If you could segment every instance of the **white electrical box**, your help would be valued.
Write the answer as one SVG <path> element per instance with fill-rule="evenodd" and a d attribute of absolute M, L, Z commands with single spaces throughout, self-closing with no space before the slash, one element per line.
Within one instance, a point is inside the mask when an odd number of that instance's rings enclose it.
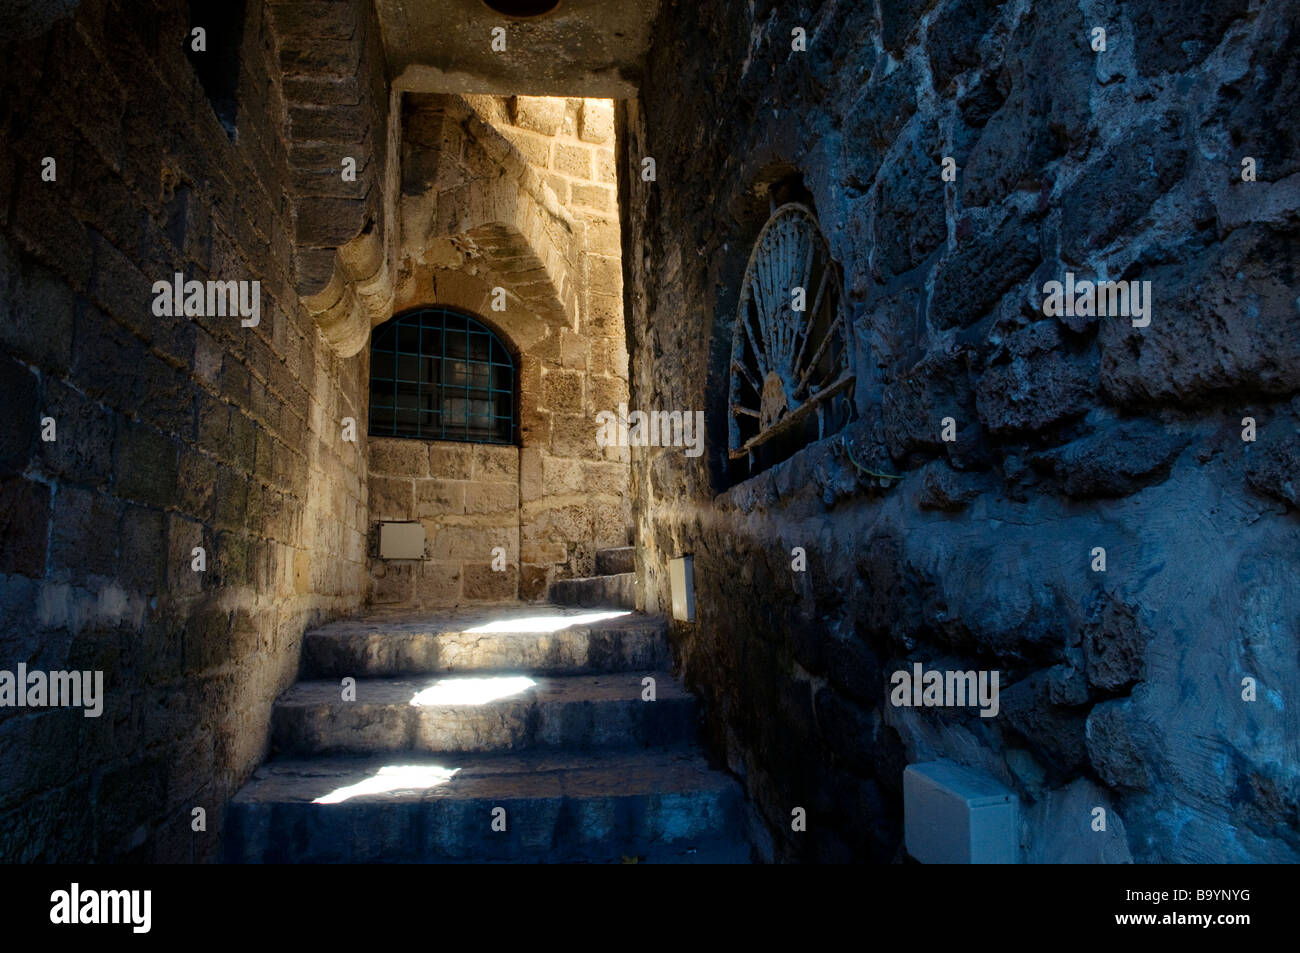
<path fill-rule="evenodd" d="M 423 524 L 416 522 L 380 522 L 379 547 L 380 559 L 423 559 L 425 544 L 425 530 Z"/>
<path fill-rule="evenodd" d="M 923 864 L 1009 864 L 1018 862 L 1018 799 L 1014 792 L 982 772 L 947 761 L 935 761 L 906 766 L 903 779 L 905 844 L 908 854 Z"/>
<path fill-rule="evenodd" d="M 670 560 L 670 578 L 673 616 L 674 620 L 691 622 L 695 621 L 695 602 L 693 572 L 693 557 L 689 555 Z"/>

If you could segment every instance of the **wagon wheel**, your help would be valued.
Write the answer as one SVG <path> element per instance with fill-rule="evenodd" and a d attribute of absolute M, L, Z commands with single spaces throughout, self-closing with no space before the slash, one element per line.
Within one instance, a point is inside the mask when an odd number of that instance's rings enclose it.
<path fill-rule="evenodd" d="M 812 413 L 817 413 L 819 439 L 828 432 L 827 411 L 831 411 L 830 427 L 838 430 L 854 380 L 846 320 L 841 299 L 839 274 L 810 209 L 796 202 L 777 207 L 760 233 L 745 271 L 733 336 L 730 372 L 729 455 L 734 459 L 752 455 L 755 448 L 804 424 Z M 795 310 L 801 298 L 804 310 Z"/>

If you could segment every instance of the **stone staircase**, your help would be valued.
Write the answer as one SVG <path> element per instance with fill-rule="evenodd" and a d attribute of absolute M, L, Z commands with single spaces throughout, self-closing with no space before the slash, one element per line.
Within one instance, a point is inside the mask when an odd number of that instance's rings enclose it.
<path fill-rule="evenodd" d="M 558 605 L 585 607 L 611 606 L 632 609 L 636 608 L 635 546 L 602 549 L 596 552 L 596 576 L 557 580 L 551 583 L 549 589 L 549 600 Z"/>
<path fill-rule="evenodd" d="M 226 857 L 239 862 L 749 862 L 744 796 L 734 778 L 711 767 L 698 744 L 696 701 L 672 676 L 665 621 L 619 610 L 586 611 L 556 606 L 512 606 L 419 614 L 381 613 L 322 626 L 304 636 L 302 680 L 277 699 L 272 716 L 272 757 L 231 801 L 226 814 Z M 656 701 L 643 701 L 643 678 L 654 677 Z M 355 679 L 355 700 L 344 700 L 344 678 Z"/>

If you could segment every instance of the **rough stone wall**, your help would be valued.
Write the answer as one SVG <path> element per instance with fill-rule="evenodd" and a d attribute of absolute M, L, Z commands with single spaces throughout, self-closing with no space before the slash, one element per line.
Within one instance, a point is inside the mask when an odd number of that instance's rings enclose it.
<path fill-rule="evenodd" d="M 457 527 L 451 561 L 464 564 L 462 585 L 431 575 L 442 571 L 427 563 L 419 570 L 428 582 L 414 586 L 421 604 L 503 597 L 511 584 L 524 600 L 544 600 L 550 580 L 593 573 L 595 549 L 627 544 L 630 515 L 627 450 L 597 445 L 595 414 L 627 400 L 627 352 L 623 334 L 618 222 L 613 189 L 613 107 L 608 101 L 408 94 L 403 137 L 402 255 L 397 288 L 397 310 L 441 303 L 473 313 L 499 331 L 517 353 L 520 367 L 518 497 L 508 571 L 468 590 L 470 565 L 487 565 L 493 540 L 506 522 L 506 511 L 487 510 L 482 493 L 504 506 L 503 486 L 468 493 L 462 509 L 458 498 L 416 505 L 419 519 L 445 518 Z M 432 443 L 430 481 L 458 481 L 464 444 Z M 372 449 L 371 472 L 417 479 L 416 472 L 397 474 L 389 457 L 381 471 Z M 383 566 L 374 563 L 376 600 L 394 595 L 378 579 Z M 495 287 L 506 289 L 505 311 L 492 308 Z"/>
<path fill-rule="evenodd" d="M 271 703 L 295 677 L 304 627 L 357 607 L 366 594 L 365 446 L 341 441 L 341 418 L 365 419 L 365 359 L 340 360 L 299 300 L 292 265 L 296 214 L 284 197 L 290 183 L 278 41 L 261 3 L 250 3 L 242 40 L 234 139 L 220 126 L 183 48 L 190 31 L 186 3 L 85 0 L 44 33 L 0 50 L 5 67 L 0 107 L 0 392 L 9 416 L 0 439 L 0 669 L 103 670 L 106 698 L 102 716 L 88 719 L 76 708 L 0 708 L 0 855 L 3 859 L 187 861 L 215 856 L 225 801 L 264 756 Z M 260 280 L 262 316 L 257 327 L 241 327 L 239 317 L 155 317 L 152 284 L 180 272 L 190 279 Z M 206 809 L 207 832 L 190 829 L 195 806 Z M 41 181 L 42 158 L 55 157 L 56 180 Z M 192 571 L 192 549 L 206 549 L 206 572 Z M 41 417 L 54 418 L 56 440 L 43 442 Z"/>
<path fill-rule="evenodd" d="M 387 318 L 393 303 L 393 279 L 390 259 L 395 252 L 390 175 L 389 93 L 381 35 L 373 4 L 365 0 L 272 0 L 266 5 L 277 35 L 286 120 L 283 130 L 289 166 L 285 195 L 292 202 L 294 223 L 293 268 L 296 288 L 326 338 L 342 356 L 350 356 L 366 345 L 371 325 Z"/>
<path fill-rule="evenodd" d="M 614 158 L 614 105 L 609 100 L 514 96 L 508 100 L 468 97 L 514 145 L 580 227 L 581 308 L 576 329 L 560 329 L 559 354 L 547 353 L 540 365 L 541 400 L 529 429 L 538 440 L 521 455 L 522 479 L 521 546 L 529 595 L 542 598 L 551 579 L 592 575 L 596 549 L 629 543 L 628 448 L 600 447 L 594 441 L 596 413 L 615 410 L 627 399 L 627 354 L 623 320 L 621 255 Z"/>
<path fill-rule="evenodd" d="M 370 515 L 372 520 L 421 521 L 426 531 L 426 552 L 423 560 L 385 560 L 377 558 L 377 540 L 372 540 L 372 604 L 395 606 L 437 606 L 509 602 L 518 599 L 519 533 L 519 451 L 516 447 L 452 442 L 372 437 L 370 441 Z M 498 547 L 505 549 L 505 570 L 493 570 L 493 550 Z"/>
<path fill-rule="evenodd" d="M 1300 322 L 1296 249 L 1300 233 L 1300 167 L 1293 116 L 1300 107 L 1296 4 L 941 0 L 778 4 L 734 1 L 663 8 L 640 100 L 626 108 L 620 151 L 634 404 L 708 408 L 709 452 L 697 462 L 672 449 L 633 452 L 634 507 L 645 608 L 668 606 L 667 559 L 693 553 L 698 622 L 674 626 L 685 679 L 709 701 L 709 728 L 765 817 L 775 859 L 900 858 L 903 766 L 940 757 L 977 767 L 1016 791 L 1023 805 L 1022 858 L 1032 861 L 1292 861 L 1300 857 L 1296 631 L 1299 627 Z M 859 347 L 858 420 L 849 430 L 860 466 L 902 479 L 874 478 L 849 461 L 838 438 L 823 441 L 736 487 L 725 472 L 727 354 L 744 262 L 767 213 L 767 185 L 800 175 L 838 261 Z M 938 670 L 1000 670 L 1001 712 L 988 719 L 969 708 L 901 708 L 889 704 L 890 674 L 919 662 Z M 1152 282 L 1152 323 L 1139 329 L 1126 317 L 1045 317 L 1042 286 L 1066 273 Z M 641 157 L 657 159 L 657 182 L 641 181 Z M 794 546 L 807 548 L 807 572 L 791 571 Z M 1258 182 L 1242 181 L 1244 156 L 1258 160 Z M 1094 26 L 1107 29 L 1106 52 L 1089 49 Z M 807 810 L 807 832 L 791 831 L 792 808 Z M 1105 834 L 1090 829 L 1096 806 L 1110 815 Z M 956 182 L 941 179 L 942 157 L 956 159 Z M 807 52 L 791 50 L 793 28 L 806 30 Z M 1259 422 L 1256 442 L 1241 439 L 1246 416 Z M 1245 677 L 1258 680 L 1258 701 L 1243 700 Z M 1093 572 L 1094 547 L 1106 548 L 1106 571 Z M 941 439 L 943 417 L 955 421 L 956 440 Z"/>

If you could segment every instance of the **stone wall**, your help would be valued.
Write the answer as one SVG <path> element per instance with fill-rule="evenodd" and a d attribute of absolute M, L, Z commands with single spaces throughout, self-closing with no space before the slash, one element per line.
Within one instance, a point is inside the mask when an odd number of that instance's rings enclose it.
<path fill-rule="evenodd" d="M 379 560 L 376 540 L 372 540 L 372 604 L 394 606 L 441 606 L 516 601 L 519 588 L 519 451 L 516 447 L 454 442 L 372 437 L 370 441 L 370 514 L 372 520 L 419 521 L 425 528 L 426 548 L 424 560 Z M 493 569 L 494 548 L 504 549 L 503 569 Z"/>
<path fill-rule="evenodd" d="M 882 1 L 878 4 L 723 2 L 663 8 L 640 99 L 625 108 L 620 153 L 633 402 L 640 407 L 708 407 L 709 453 L 695 462 L 677 450 L 635 451 L 632 472 L 640 581 L 648 611 L 668 607 L 667 560 L 693 553 L 698 621 L 674 625 L 685 679 L 708 701 L 710 732 L 765 817 L 776 860 L 900 859 L 903 766 L 940 757 L 974 766 L 1017 792 L 1023 806 L 1022 855 L 1027 861 L 1294 861 L 1300 858 L 1297 667 L 1300 429 L 1300 320 L 1295 249 L 1300 238 L 1300 171 L 1293 115 L 1300 105 L 1295 3 Z M 855 464 L 834 437 L 736 486 L 726 464 L 727 357 L 744 263 L 777 188 L 806 189 L 837 261 L 859 346 Z M 901 708 L 888 703 L 891 674 L 922 662 L 927 669 L 1000 671 L 1001 711 L 990 719 L 969 708 Z M 1042 287 L 1067 273 L 1152 282 L 1151 325 L 1119 317 L 1045 317 Z M 657 159 L 657 181 L 641 180 L 642 157 Z M 794 547 L 807 549 L 807 571 L 791 571 Z M 1257 160 L 1258 181 L 1241 180 L 1245 156 Z M 1095 806 L 1109 813 L 1105 833 L 1091 829 Z M 807 831 L 792 831 L 793 808 L 807 810 Z M 1096 26 L 1107 30 L 1105 52 L 1089 48 Z M 1258 422 L 1258 440 L 1243 441 L 1243 417 Z M 955 159 L 956 181 L 941 178 L 943 156 Z M 1257 680 L 1257 701 L 1243 699 L 1244 678 Z M 794 29 L 805 30 L 807 51 L 792 50 Z M 956 440 L 942 439 L 943 418 L 954 418 Z"/>
<path fill-rule="evenodd" d="M 366 586 L 366 446 L 342 441 L 343 417 L 365 422 L 365 359 L 340 359 L 298 298 L 292 253 L 302 208 L 286 201 L 294 178 L 286 151 L 281 56 L 289 56 L 261 3 L 249 3 L 240 54 L 233 136 L 219 122 L 184 50 L 190 28 L 187 3 L 85 0 L 48 31 L 0 50 L 6 66 L 0 103 L 0 392 L 10 418 L 0 439 L 0 669 L 103 670 L 107 700 L 98 719 L 71 708 L 0 708 L 0 859 L 185 861 L 215 856 L 224 803 L 265 754 L 270 705 L 296 677 L 303 628 L 361 605 Z M 242 328 L 239 317 L 156 316 L 152 284 L 178 272 L 188 279 L 260 280 L 260 323 Z M 195 807 L 206 811 L 206 832 L 191 830 Z M 195 547 L 205 549 L 206 572 L 192 570 Z M 55 159 L 55 180 L 41 179 L 46 156 Z M 44 417 L 54 419 L 54 441 L 42 440 Z"/>
<path fill-rule="evenodd" d="M 618 223 L 613 184 L 613 106 L 608 101 L 407 94 L 404 117 L 401 246 L 396 309 L 442 304 L 472 313 L 498 331 L 517 353 L 519 370 L 518 500 L 508 570 L 471 591 L 447 578 L 433 579 L 443 569 L 426 562 L 412 599 L 422 604 L 504 597 L 511 582 L 522 600 L 544 600 L 550 580 L 592 574 L 595 549 L 627 544 L 630 519 L 627 449 L 597 445 L 595 414 L 627 400 L 627 351 L 623 332 Z M 463 529 L 451 560 L 464 568 L 488 562 L 491 547 L 475 548 L 508 522 L 505 511 L 457 512 L 457 499 L 425 505 L 418 519 L 447 518 Z M 457 481 L 460 460 L 447 444 L 434 444 L 430 481 Z M 378 563 L 374 564 L 376 601 L 390 601 L 393 575 Z M 426 474 L 380 471 L 372 454 L 372 472 L 418 480 Z M 493 308 L 493 288 L 505 289 L 504 311 Z M 503 503 L 503 486 L 482 490 Z"/>

